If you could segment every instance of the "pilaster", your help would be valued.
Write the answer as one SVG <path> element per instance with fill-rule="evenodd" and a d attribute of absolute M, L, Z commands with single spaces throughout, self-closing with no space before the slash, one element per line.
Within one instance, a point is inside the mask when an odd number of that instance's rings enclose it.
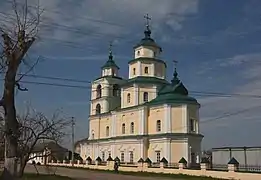
<path fill-rule="evenodd" d="M 164 105 L 164 113 L 165 111 L 164 118 L 164 124 L 163 122 L 164 132 L 167 133 L 171 133 L 171 106 L 169 105 Z"/>
<path fill-rule="evenodd" d="M 134 84 L 134 98 L 135 104 L 133 105 L 138 105 L 139 103 L 139 88 L 137 84 Z"/>
<path fill-rule="evenodd" d="M 183 133 L 187 133 L 188 131 L 188 127 L 189 125 L 188 122 L 189 124 L 188 120 L 188 116 L 187 105 L 182 105 L 182 131 Z"/>
<path fill-rule="evenodd" d="M 110 132 L 111 136 L 112 137 L 116 136 L 116 113 L 114 112 L 112 112 L 112 116 L 111 127 L 111 134 Z"/>
<path fill-rule="evenodd" d="M 142 72 L 142 68 L 141 63 L 139 60 L 137 63 L 137 68 L 138 66 L 137 71 L 137 76 L 141 76 Z"/>
<path fill-rule="evenodd" d="M 124 97 L 125 99 L 124 94 L 124 90 L 125 89 L 121 88 L 121 107 L 123 107 L 124 103 Z"/>
<path fill-rule="evenodd" d="M 151 72 L 152 70 L 151 75 L 154 76 L 155 76 L 156 72 L 155 71 L 155 64 L 153 62 L 151 66 Z"/>

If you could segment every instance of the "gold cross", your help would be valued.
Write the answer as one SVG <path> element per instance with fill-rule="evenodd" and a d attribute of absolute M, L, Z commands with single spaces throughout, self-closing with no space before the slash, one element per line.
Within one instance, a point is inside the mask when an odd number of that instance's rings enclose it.
<path fill-rule="evenodd" d="M 149 27 L 149 20 L 151 20 L 151 19 L 147 13 L 144 17 L 146 20 L 146 24 L 147 22 L 146 26 Z"/>
<path fill-rule="evenodd" d="M 176 68 L 178 63 L 178 61 L 177 60 L 173 60 L 174 64 L 175 69 Z"/>
<path fill-rule="evenodd" d="M 112 41 L 110 41 L 109 48 L 109 52 L 112 53 Z"/>

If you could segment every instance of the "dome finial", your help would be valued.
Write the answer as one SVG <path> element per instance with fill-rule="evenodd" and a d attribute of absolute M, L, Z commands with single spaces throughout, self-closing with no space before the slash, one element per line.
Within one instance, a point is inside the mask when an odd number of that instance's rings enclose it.
<path fill-rule="evenodd" d="M 174 69 L 173 78 L 171 82 L 174 84 L 177 84 L 179 82 L 177 70 L 177 65 L 178 61 L 174 60 L 173 59 L 174 65 Z"/>
<path fill-rule="evenodd" d="M 148 14 L 147 13 L 144 17 L 146 20 L 146 30 L 144 31 L 145 37 L 146 38 L 150 38 L 151 32 L 149 22 L 151 20 L 151 16 L 150 18 Z"/>
<path fill-rule="evenodd" d="M 109 60 L 113 60 L 112 49 L 112 42 L 110 42 L 109 47 Z"/>

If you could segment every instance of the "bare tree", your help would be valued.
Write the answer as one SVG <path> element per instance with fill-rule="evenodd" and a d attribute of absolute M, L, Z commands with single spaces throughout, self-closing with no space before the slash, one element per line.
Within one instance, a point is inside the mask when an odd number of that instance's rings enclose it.
<path fill-rule="evenodd" d="M 6 154 L 4 170 L 2 174 L 2 179 L 11 180 L 15 178 L 17 171 L 17 165 L 16 161 L 18 156 L 18 148 L 19 128 L 19 124 L 16 118 L 15 97 L 15 90 L 16 88 L 21 91 L 27 91 L 27 89 L 21 87 L 20 81 L 24 75 L 17 77 L 18 71 L 22 63 L 28 65 L 25 60 L 26 54 L 32 45 L 35 41 L 38 30 L 39 20 L 40 15 L 39 8 L 34 8 L 30 10 L 29 9 L 27 4 L 27 0 L 24 0 L 24 3 L 17 3 L 16 0 L 13 0 L 13 5 L 14 15 L 6 13 L 5 14 L 7 17 L 5 21 L 1 19 L 0 26 L 0 31 L 3 40 L 1 44 L 2 50 L 3 51 L 0 55 L 0 73 L 4 74 L 4 88 L 2 98 L 0 102 L 0 105 L 4 107 L 5 113 L 5 130 L 6 150 Z M 35 64 L 28 69 L 31 70 Z"/>
<path fill-rule="evenodd" d="M 20 134 L 18 143 L 19 149 L 18 154 L 19 162 L 18 164 L 20 165 L 18 173 L 18 177 L 22 177 L 25 167 L 28 161 L 36 157 L 51 156 L 53 152 L 51 151 L 46 151 L 46 154 L 42 154 L 32 155 L 34 148 L 38 145 L 47 141 L 49 142 L 51 141 L 57 143 L 61 141 L 66 135 L 66 130 L 70 127 L 71 121 L 65 118 L 61 117 L 60 111 L 56 111 L 50 118 L 46 117 L 43 113 L 34 111 L 29 108 L 25 114 L 25 115 L 18 117 L 19 126 L 19 130 Z M 41 150 L 44 151 L 44 149 Z"/>

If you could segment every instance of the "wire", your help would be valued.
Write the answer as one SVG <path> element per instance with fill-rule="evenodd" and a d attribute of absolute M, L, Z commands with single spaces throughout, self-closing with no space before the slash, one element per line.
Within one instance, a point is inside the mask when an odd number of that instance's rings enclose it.
<path fill-rule="evenodd" d="M 191 90 L 190 92 L 199 96 L 203 96 L 205 95 L 209 96 L 222 97 L 238 97 L 253 98 L 260 99 L 261 97 L 261 95 L 244 94 L 234 93 L 225 93 L 217 92 L 199 91 L 195 91 Z M 80 83 L 86 83 L 90 84 L 94 82 L 90 81 L 80 80 L 70 78 L 66 78 L 56 77 L 47 76 L 35 75 L 27 74 L 29 75 L 24 75 L 24 76 L 28 77 L 37 78 L 53 80 L 57 80 L 64 81 Z M 89 88 L 91 87 L 83 86 L 79 86 L 77 87 L 87 88 L 85 87 Z M 105 83 L 99 83 L 105 85 L 109 85 L 111 84 Z M 18 75 L 22 75 L 24 74 L 19 73 Z M 39 83 L 37 82 L 31 82 L 33 83 Z M 153 89 L 158 89 L 156 88 L 150 88 Z M 150 93 L 155 93 L 154 91 Z M 96 90 L 94 87 L 93 90 Z M 131 90 L 127 90 L 125 91 L 129 91 Z M 142 92 L 144 91 L 140 91 L 138 92 Z M 105 89 L 105 86 L 104 88 L 101 89 Z M 29 83 L 31 83 L 30 82 L 26 82 Z M 25 83 L 24 80 L 23 82 Z M 65 84 L 64 86 L 66 86 Z"/>
<path fill-rule="evenodd" d="M 115 23 L 107 21 L 101 20 L 96 19 L 92 18 L 74 15 L 72 16 L 68 16 L 72 18 L 72 19 L 74 18 L 78 18 L 85 19 L 85 20 L 94 22 L 106 24 L 114 26 L 122 27 L 124 26 L 116 23 Z M 39 8 L 40 11 L 44 11 L 56 14 L 59 14 L 63 16 L 66 14 L 64 13 L 60 13 L 62 12 L 58 11 L 43 9 Z M 29 5 L 27 6 L 30 7 L 32 9 L 38 10 L 39 9 L 33 6 Z M 13 3 L 12 1 L 8 0 L 5 2 L 9 3 Z M 18 3 L 17 1 L 17 4 L 20 4 L 25 5 L 22 3 Z"/>
<path fill-rule="evenodd" d="M 96 89 L 97 88 L 92 88 L 91 86 L 73 85 L 64 84 L 56 83 L 41 82 L 31 81 L 25 81 L 23 80 L 19 82 L 27 84 L 42 85 L 52 86 L 61 87 L 74 88 L 87 90 L 88 89 L 95 93 Z M 227 96 L 215 94 L 212 94 L 196 93 L 192 93 L 190 94 L 195 96 L 202 97 L 231 97 L 234 95 L 232 94 L 227 94 L 231 96 Z M 130 90 L 121 90 L 124 92 L 148 92 L 148 91 Z M 243 97 L 254 98 L 258 98 L 259 100 L 259 97 L 255 95 L 251 96 L 250 94 L 249 96 L 243 95 Z M 153 91 L 149 91 L 149 94 L 157 94 L 157 92 Z M 237 93 L 237 97 L 240 97 L 239 93 L 238 95 Z M 66 80 L 70 80 L 72 79 L 68 79 Z M 102 88 L 105 89 L 106 87 Z M 57 79 L 59 78 L 54 78 Z M 2 78 L 1 80 L 3 80 Z M 197 92 L 199 92 L 198 90 Z M 92 100 L 94 100 L 93 98 Z"/>
<path fill-rule="evenodd" d="M 259 108 L 261 107 L 261 105 L 253 107 L 249 108 L 246 108 L 235 112 L 229 113 L 225 113 L 224 115 L 214 118 L 213 118 L 206 120 L 200 122 L 202 123 L 207 123 L 221 119 L 228 117 L 233 116 L 247 112 L 254 109 Z"/>

